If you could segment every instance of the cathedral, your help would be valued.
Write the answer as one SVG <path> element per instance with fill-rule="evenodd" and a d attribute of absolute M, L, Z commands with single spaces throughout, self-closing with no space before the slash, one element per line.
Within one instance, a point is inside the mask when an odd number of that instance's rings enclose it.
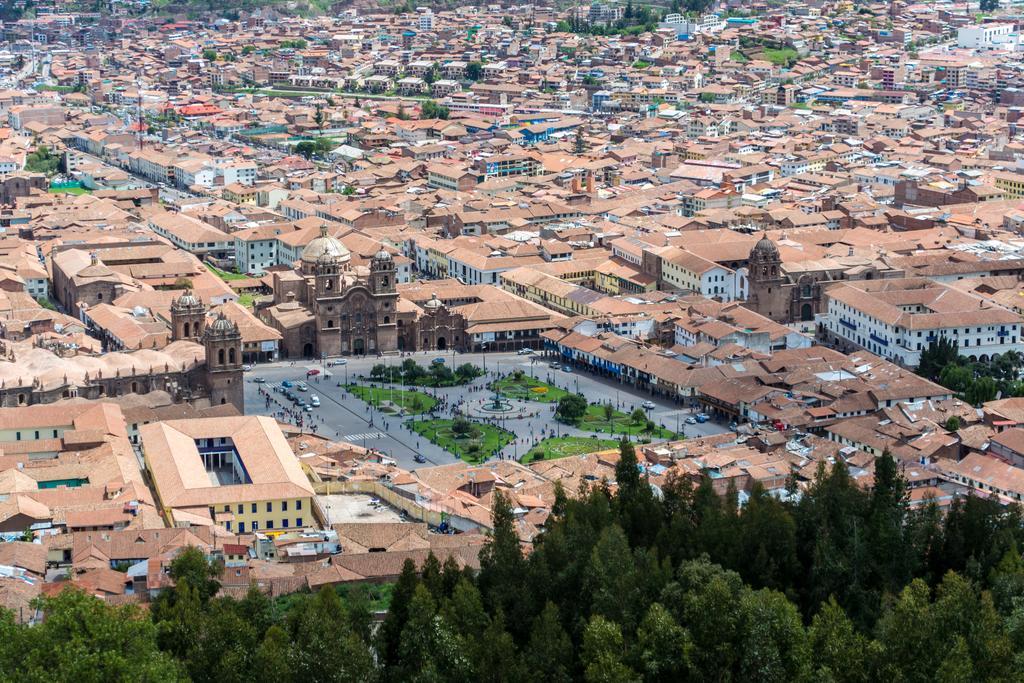
<path fill-rule="evenodd" d="M 368 266 L 352 266 L 350 252 L 338 239 L 330 235 L 326 224 L 321 227 L 321 234 L 303 249 L 297 269 L 273 273 L 274 302 L 258 311 L 259 318 L 282 333 L 281 352 L 283 358 L 320 358 L 347 355 L 390 353 L 399 350 L 397 312 L 399 296 L 396 289 L 396 268 L 391 254 L 383 249 L 375 255 Z"/>
<path fill-rule="evenodd" d="M 236 323 L 221 314 L 208 323 L 206 306 L 190 291 L 186 291 L 171 302 L 171 343 L 160 349 L 146 348 L 128 352 L 117 351 L 91 355 L 69 347 L 0 343 L 0 406 L 11 407 L 51 403 L 62 399 L 81 398 L 93 400 L 159 391 L 167 393 L 172 401 L 214 405 L 233 405 L 240 413 L 244 412 L 242 356 L 242 335 Z"/>
<path fill-rule="evenodd" d="M 821 286 L 815 277 L 798 275 L 795 282 L 792 274 L 784 270 L 778 246 L 765 235 L 755 245 L 750 253 L 748 261 L 749 281 L 749 292 L 746 307 L 777 322 L 786 324 L 798 321 L 813 321 L 815 315 L 820 312 L 821 300 Z"/>

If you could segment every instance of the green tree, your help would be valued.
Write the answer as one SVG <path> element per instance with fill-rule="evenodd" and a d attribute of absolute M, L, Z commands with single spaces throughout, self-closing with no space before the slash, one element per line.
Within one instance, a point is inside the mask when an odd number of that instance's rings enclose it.
<path fill-rule="evenodd" d="M 59 168 L 60 158 L 52 154 L 49 148 L 45 145 L 40 145 L 34 151 L 27 154 L 24 169 L 29 172 L 43 173 L 49 176 L 55 174 Z"/>
<path fill-rule="evenodd" d="M 605 420 L 608 424 L 610 433 L 614 433 L 614 429 L 613 420 L 615 413 L 615 409 L 610 402 L 603 404 L 602 409 L 604 416 Z"/>
<path fill-rule="evenodd" d="M 961 419 L 957 416 L 953 415 L 948 418 L 945 423 L 945 429 L 950 432 L 954 432 L 958 431 L 961 427 Z"/>
<path fill-rule="evenodd" d="M 876 679 L 871 670 L 872 657 L 875 646 L 862 634 L 856 631 L 853 624 L 834 598 L 830 598 L 813 618 L 808 634 L 811 659 L 813 680 L 830 681 L 837 683 L 867 683 Z"/>
<path fill-rule="evenodd" d="M 629 683 L 638 682 L 641 678 L 623 661 L 624 643 L 620 626 L 599 615 L 593 615 L 586 627 L 583 637 L 582 660 L 585 666 L 584 679 L 587 683 Z"/>
<path fill-rule="evenodd" d="M 46 616 L 41 623 L 31 628 L 15 626 L 11 613 L 0 610 L 0 679 L 15 681 L 186 681 L 187 677 L 172 657 L 157 648 L 155 625 L 134 606 L 110 607 L 99 599 L 69 586 L 55 596 L 38 599 L 35 604 Z"/>
<path fill-rule="evenodd" d="M 577 423 L 586 413 L 588 405 L 586 400 L 582 395 L 576 394 L 567 394 L 559 399 L 556 410 L 556 417 L 560 420 L 567 423 Z"/>
<path fill-rule="evenodd" d="M 515 518 L 510 501 L 501 491 L 495 491 L 492 510 L 492 530 L 479 555 L 480 567 L 478 585 L 490 612 L 501 611 L 521 635 L 530 622 L 525 616 L 531 612 L 531 592 L 525 576 L 526 563 L 522 551 Z"/>
<path fill-rule="evenodd" d="M 943 367 L 939 375 L 939 382 L 945 387 L 959 394 L 966 392 L 974 381 L 974 374 L 970 368 L 953 363 L 951 363 Z"/>
<path fill-rule="evenodd" d="M 587 145 L 585 140 L 582 126 L 578 126 L 575 131 L 574 144 L 574 153 L 578 156 L 584 154 L 587 150 Z"/>
<path fill-rule="evenodd" d="M 217 52 L 213 49 L 203 49 L 202 56 L 206 61 L 212 62 L 217 61 L 218 56 Z"/>
<path fill-rule="evenodd" d="M 478 61 L 472 61 L 467 64 L 466 71 L 467 80 L 477 81 L 481 78 L 482 72 L 482 64 Z"/>
<path fill-rule="evenodd" d="M 558 607 L 549 600 L 534 621 L 530 631 L 530 640 L 526 651 L 526 663 L 537 679 L 553 683 L 568 683 L 572 680 L 571 673 L 571 665 L 573 658 L 573 649 L 571 640 L 560 623 Z"/>
<path fill-rule="evenodd" d="M 942 336 L 931 342 L 921 353 L 917 373 L 928 379 L 937 380 L 943 368 L 956 361 L 959 356 L 958 343 Z"/>
<path fill-rule="evenodd" d="M 223 573 L 223 564 L 218 561 L 209 561 L 202 550 L 194 546 L 188 546 L 181 551 L 170 564 L 169 575 L 176 585 L 188 585 L 196 590 L 200 601 L 204 604 L 210 600 L 220 589 L 220 583 L 218 577 Z"/>
<path fill-rule="evenodd" d="M 296 144 L 294 148 L 294 152 L 309 160 L 317 153 L 317 147 L 314 141 L 304 140 Z"/>
<path fill-rule="evenodd" d="M 421 105 L 421 117 L 425 119 L 448 119 L 450 115 L 449 109 L 439 104 L 433 100 L 426 100 Z"/>
<path fill-rule="evenodd" d="M 290 662 L 291 656 L 291 643 L 287 634 L 280 626 L 274 625 L 268 629 L 253 658 L 253 673 L 258 681 L 269 683 L 280 683 L 292 680 L 293 675 Z"/>
<path fill-rule="evenodd" d="M 644 681 L 655 683 L 668 683 L 691 679 L 691 654 L 693 647 L 688 634 L 660 603 L 654 602 L 649 608 L 637 631 L 637 661 L 636 669 L 642 673 Z"/>
<path fill-rule="evenodd" d="M 318 102 L 315 106 L 313 119 L 319 134 L 322 138 L 324 125 L 327 119 L 323 105 Z"/>
<path fill-rule="evenodd" d="M 964 396 L 965 400 L 970 404 L 974 406 L 979 407 L 984 403 L 994 400 L 998 393 L 998 386 L 995 380 L 991 377 L 980 377 L 971 384 L 967 389 Z"/>
<path fill-rule="evenodd" d="M 647 419 L 647 415 L 645 411 L 641 408 L 636 408 L 631 412 L 630 417 L 631 422 L 638 425 L 643 423 Z"/>
<path fill-rule="evenodd" d="M 454 434 L 460 437 L 465 437 L 469 435 L 473 432 L 474 426 L 472 422 L 463 416 L 457 416 L 452 423 L 451 429 Z"/>

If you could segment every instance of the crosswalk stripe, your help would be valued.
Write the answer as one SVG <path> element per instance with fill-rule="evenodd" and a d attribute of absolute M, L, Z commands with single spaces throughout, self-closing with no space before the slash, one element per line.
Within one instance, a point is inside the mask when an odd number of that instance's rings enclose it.
<path fill-rule="evenodd" d="M 358 441 L 364 439 L 370 440 L 383 438 L 387 435 L 378 431 L 376 432 L 348 434 L 343 437 L 345 441 Z"/>

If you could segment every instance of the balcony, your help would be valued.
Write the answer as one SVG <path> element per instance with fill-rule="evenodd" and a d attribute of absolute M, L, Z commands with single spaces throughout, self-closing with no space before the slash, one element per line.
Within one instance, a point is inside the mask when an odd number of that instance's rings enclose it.
<path fill-rule="evenodd" d="M 879 337 L 872 332 L 869 336 L 870 339 L 883 346 L 887 347 L 890 343 L 886 339 Z"/>
<path fill-rule="evenodd" d="M 840 324 L 847 328 L 851 330 L 857 330 L 857 324 L 853 322 L 840 318 L 839 320 Z"/>

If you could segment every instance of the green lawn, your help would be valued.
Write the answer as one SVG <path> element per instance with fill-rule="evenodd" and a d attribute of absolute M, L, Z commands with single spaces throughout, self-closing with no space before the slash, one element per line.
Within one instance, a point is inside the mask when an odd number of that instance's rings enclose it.
<path fill-rule="evenodd" d="M 361 385 L 349 384 L 347 388 L 349 392 L 366 402 L 376 407 L 385 402 L 390 402 L 395 405 L 400 406 L 405 410 L 406 414 L 419 414 L 431 411 L 437 402 L 433 397 L 417 391 L 365 386 Z"/>
<path fill-rule="evenodd" d="M 85 188 L 79 187 L 69 187 L 67 188 L 53 188 L 49 189 L 49 192 L 55 194 L 63 194 L 80 195 L 91 194 L 91 191 Z"/>
<path fill-rule="evenodd" d="M 585 437 L 551 437 L 543 440 L 522 457 L 523 464 L 535 461 L 549 460 L 578 455 L 615 448 L 619 445 L 616 440 Z"/>
<path fill-rule="evenodd" d="M 433 443 L 458 456 L 473 465 L 482 462 L 496 451 L 510 443 L 516 436 L 511 432 L 488 424 L 472 422 L 473 432 L 466 436 L 458 436 L 452 431 L 453 419 L 436 419 L 434 420 L 421 420 L 410 423 L 413 430 Z"/>
<path fill-rule="evenodd" d="M 630 416 L 618 410 L 613 411 L 611 426 L 605 416 L 603 404 L 590 404 L 584 416 L 575 426 L 582 430 L 597 433 L 611 433 L 615 435 L 628 434 L 632 436 L 645 434 L 645 424 L 633 422 Z M 656 439 L 671 439 L 675 433 L 671 430 L 658 427 L 649 435 Z"/>
<path fill-rule="evenodd" d="M 564 390 L 553 386 L 527 375 L 519 376 L 509 375 L 491 383 L 490 388 L 498 391 L 505 397 L 515 399 L 525 399 L 547 403 L 556 402 L 568 393 Z"/>
<path fill-rule="evenodd" d="M 386 611 L 389 607 L 392 599 L 394 587 L 394 583 L 384 583 L 380 584 L 359 582 L 360 583 L 340 584 L 333 587 L 344 605 L 348 605 L 355 601 L 366 602 L 371 611 Z M 309 592 L 295 592 L 282 595 L 273 599 L 271 606 L 274 614 L 281 618 L 297 604 L 314 599 L 314 594 Z"/>
<path fill-rule="evenodd" d="M 776 65 L 785 66 L 792 59 L 798 58 L 798 53 L 793 48 L 766 48 L 763 52 L 765 59 Z"/>
<path fill-rule="evenodd" d="M 224 271 L 208 263 L 203 264 L 213 273 L 223 280 L 226 281 L 232 281 L 248 279 L 250 276 L 243 274 Z"/>
<path fill-rule="evenodd" d="M 255 298 L 253 294 L 245 293 L 239 294 L 238 304 L 244 307 L 249 308 L 253 308 Z"/>

